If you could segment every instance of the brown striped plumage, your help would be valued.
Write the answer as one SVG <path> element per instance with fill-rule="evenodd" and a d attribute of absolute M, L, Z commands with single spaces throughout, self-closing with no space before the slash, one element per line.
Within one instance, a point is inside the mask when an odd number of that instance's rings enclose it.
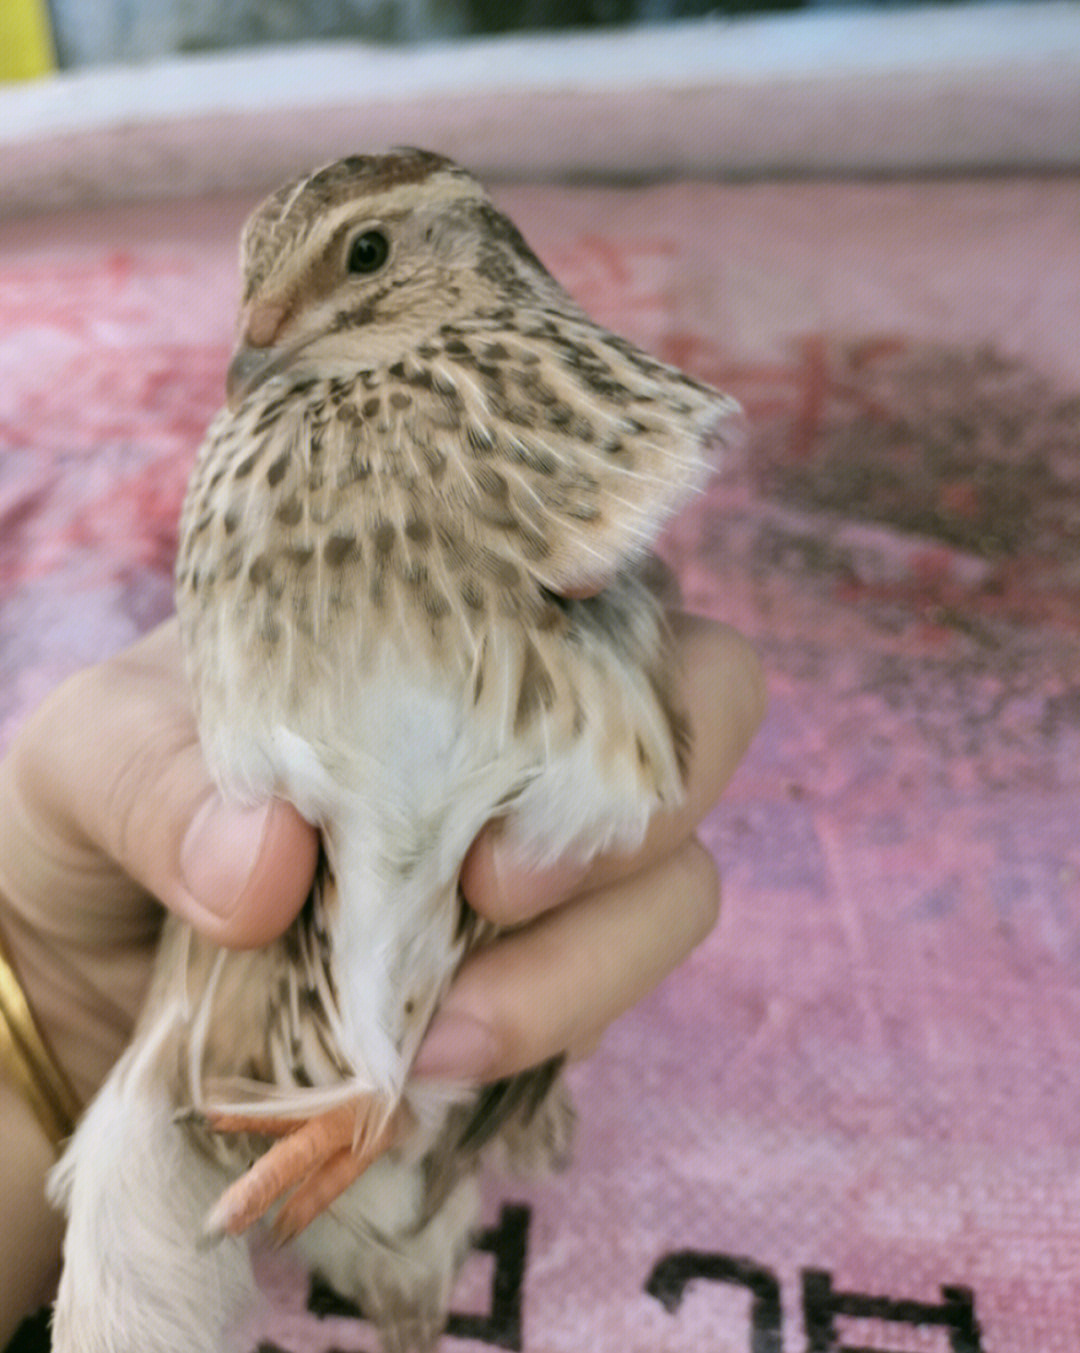
<path fill-rule="evenodd" d="M 465 951 L 491 937 L 465 907 L 456 881 L 468 844 L 492 817 L 535 859 L 635 843 L 655 810 L 679 802 L 690 736 L 666 650 L 662 609 L 646 563 L 657 532 L 708 473 L 706 448 L 730 440 L 734 403 L 591 323 L 470 176 L 440 155 L 405 151 L 341 161 L 271 195 L 243 231 L 244 306 L 226 407 L 212 425 L 190 481 L 177 564 L 177 604 L 206 755 L 226 791 L 247 799 L 283 794 L 322 829 L 325 852 L 312 897 L 290 933 L 258 954 L 226 954 L 171 922 L 137 1042 L 101 1101 L 156 1090 L 168 1107 L 168 1150 L 212 1161 L 219 1185 L 243 1172 L 284 1124 L 364 1099 L 373 1133 L 399 1114 L 385 1155 L 294 1242 L 305 1260 L 362 1302 L 392 1353 L 430 1348 L 445 1318 L 451 1280 L 475 1219 L 475 1175 L 484 1156 L 551 1167 L 566 1158 L 570 1113 L 554 1066 L 485 1090 L 410 1082 L 409 1067 L 430 1017 Z M 140 1353 L 211 1347 L 226 1310 L 162 1317 L 138 1345 Z M 115 1341 L 81 1337 L 80 1279 L 65 1277 L 57 1324 L 59 1353 L 121 1353 Z M 111 1111 L 103 1107 L 79 1135 L 65 1169 L 74 1200 L 94 1193 L 81 1164 Z M 176 1188 L 160 1201 L 194 1221 L 212 1186 Z M 98 1275 L 125 1308 L 141 1300 L 138 1280 Z M 205 1259 L 207 1281 L 215 1263 L 243 1269 L 229 1239 Z M 255 1129 L 226 1138 L 207 1129 L 224 1123 Z"/>

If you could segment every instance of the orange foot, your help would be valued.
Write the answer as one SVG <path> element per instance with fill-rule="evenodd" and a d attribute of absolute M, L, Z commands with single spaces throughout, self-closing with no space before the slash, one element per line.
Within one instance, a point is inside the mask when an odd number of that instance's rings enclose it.
<path fill-rule="evenodd" d="M 249 1132 L 281 1138 L 223 1193 L 207 1217 L 204 1230 L 209 1239 L 240 1235 L 265 1214 L 275 1202 L 293 1190 L 274 1220 L 273 1233 L 279 1244 L 293 1239 L 399 1138 L 406 1112 L 400 1108 L 384 1121 L 381 1106 L 371 1100 L 349 1103 L 306 1120 L 208 1113 L 206 1121 L 211 1130 L 223 1133 Z"/>

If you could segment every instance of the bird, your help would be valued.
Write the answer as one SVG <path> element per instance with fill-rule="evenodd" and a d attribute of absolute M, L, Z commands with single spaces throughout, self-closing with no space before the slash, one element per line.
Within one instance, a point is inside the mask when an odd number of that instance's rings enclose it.
<path fill-rule="evenodd" d="M 239 334 L 222 406 L 198 452 L 181 515 L 176 603 L 201 745 L 224 796 L 247 804 L 282 796 L 320 831 L 320 857 L 310 897 L 286 934 L 258 951 L 225 951 L 172 917 L 165 924 L 149 994 L 129 1047 L 86 1112 L 50 1183 L 68 1218 L 53 1343 L 57 1353 L 211 1353 L 255 1297 L 248 1235 L 264 1227 L 377 1325 L 385 1353 L 430 1353 L 446 1322 L 452 1284 L 477 1226 L 481 1168 L 544 1171 L 566 1164 L 574 1118 L 558 1060 L 487 1087 L 409 1078 L 419 1043 L 463 958 L 498 935 L 467 906 L 459 881 L 468 846 L 494 820 L 523 860 L 539 864 L 639 844 L 654 813 L 681 803 L 693 735 L 681 700 L 653 548 L 662 529 L 739 442 L 738 403 L 592 322 L 471 173 L 437 152 L 401 148 L 340 159 L 280 188 L 255 209 L 242 230 Z"/>

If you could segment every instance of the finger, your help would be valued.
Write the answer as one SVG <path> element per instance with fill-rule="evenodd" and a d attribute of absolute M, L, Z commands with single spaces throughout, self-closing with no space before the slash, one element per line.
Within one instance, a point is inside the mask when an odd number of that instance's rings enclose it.
<path fill-rule="evenodd" d="M 544 869 L 530 868 L 514 855 L 511 840 L 493 823 L 477 838 L 464 863 L 461 887 L 474 909 L 501 925 L 517 924 L 578 894 L 628 876 L 668 855 L 688 838 L 711 809 L 743 757 L 764 716 L 766 701 L 764 674 L 759 660 L 747 640 L 729 627 L 695 616 L 676 614 L 672 620 L 684 702 L 694 733 L 684 801 L 678 809 L 655 814 L 641 847 L 631 852 L 605 852 L 586 865 L 563 859 Z"/>
<path fill-rule="evenodd" d="M 626 880 L 604 886 L 570 907 L 556 909 L 471 956 L 458 974 L 421 1047 L 413 1069 L 417 1076 L 473 1082 L 494 1080 L 538 1064 L 565 1051 L 587 1046 L 611 1021 L 635 1003 L 690 954 L 715 924 L 719 903 L 718 877 L 712 857 L 695 841 L 689 841 L 664 860 Z"/>
<path fill-rule="evenodd" d="M 182 667 L 177 626 L 171 621 L 119 657 L 78 675 L 55 692 L 22 731 L 13 750 L 13 771 L 26 814 L 51 834 L 55 857 L 68 865 L 67 873 L 92 879 L 101 903 L 81 908 L 88 927 L 134 882 L 213 940 L 234 947 L 259 946 L 281 933 L 296 915 L 308 894 L 317 858 L 317 834 L 289 805 L 277 800 L 252 808 L 226 803 L 216 789 L 203 760 Z"/>

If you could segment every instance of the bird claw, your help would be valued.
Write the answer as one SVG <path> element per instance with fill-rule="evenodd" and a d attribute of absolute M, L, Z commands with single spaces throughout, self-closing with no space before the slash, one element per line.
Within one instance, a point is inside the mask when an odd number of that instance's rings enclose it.
<path fill-rule="evenodd" d="M 206 1114 L 207 1125 L 214 1131 L 229 1134 L 249 1132 L 278 1138 L 262 1156 L 221 1195 L 206 1219 L 203 1232 L 210 1239 L 241 1235 L 285 1195 L 291 1193 L 274 1220 L 274 1238 L 282 1244 L 293 1238 L 331 1205 L 342 1192 L 399 1138 L 407 1114 L 401 1107 L 388 1114 L 382 1102 L 369 1098 L 343 1105 L 305 1120 L 238 1114 Z"/>
<path fill-rule="evenodd" d="M 200 1116 L 200 1120 L 205 1127 L 215 1134 L 230 1135 L 250 1134 L 259 1136 L 280 1138 L 290 1135 L 315 1119 L 306 1120 L 301 1118 L 237 1113 L 221 1113 L 207 1109 Z"/>

